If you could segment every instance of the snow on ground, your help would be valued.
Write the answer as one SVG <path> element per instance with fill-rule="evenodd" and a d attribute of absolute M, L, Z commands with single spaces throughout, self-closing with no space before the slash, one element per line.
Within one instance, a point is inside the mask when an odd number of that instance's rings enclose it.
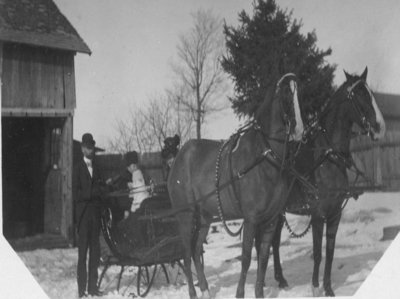
<path fill-rule="evenodd" d="M 337 236 L 335 256 L 332 273 L 332 286 L 337 296 L 352 296 L 364 281 L 392 241 L 381 241 L 383 233 L 383 227 L 400 224 L 400 193 L 366 193 L 356 201 L 351 199 L 345 209 Z M 70 249 L 38 250 L 17 253 L 50 298 L 77 298 L 76 270 L 77 256 L 77 248 Z M 285 227 L 282 236 L 281 257 L 284 274 L 290 286 L 284 290 L 279 289 L 273 277 L 273 262 L 271 256 L 267 272 L 265 290 L 265 297 L 312 297 L 310 284 L 313 266 L 312 255 L 312 240 L 311 233 L 300 239 L 290 238 Z M 233 298 L 235 294 L 241 266 L 239 259 L 241 252 L 240 238 L 231 238 L 223 229 L 219 223 L 215 223 L 218 232 L 209 234 L 204 256 L 206 274 L 209 284 L 211 295 L 215 298 Z M 168 267 L 173 284 L 167 284 L 161 272 L 157 272 L 154 285 L 146 298 L 187 298 L 188 294 L 183 274 L 176 267 Z M 128 268 L 123 276 L 119 294 L 116 290 L 117 276 L 120 268 L 114 266 L 107 271 L 102 287 L 105 291 L 104 299 L 117 299 L 126 298 L 131 294 L 136 292 L 136 282 L 132 283 L 136 275 L 137 268 Z M 256 272 L 255 250 L 253 250 L 253 259 L 249 271 L 245 290 L 247 297 L 253 297 Z M 297 231 L 301 231 L 308 224 L 308 217 L 301 217 L 289 216 L 288 221 Z M 324 258 L 320 268 L 321 286 L 324 266 Z M 239 222 L 235 222 L 230 226 L 234 229 L 239 227 Z"/>

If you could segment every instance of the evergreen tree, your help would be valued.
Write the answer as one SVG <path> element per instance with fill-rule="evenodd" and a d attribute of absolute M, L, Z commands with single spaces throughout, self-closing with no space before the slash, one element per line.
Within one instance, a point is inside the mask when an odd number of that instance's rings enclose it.
<path fill-rule="evenodd" d="M 252 116 L 259 105 L 267 96 L 272 96 L 277 82 L 286 73 L 295 73 L 298 79 L 299 99 L 303 108 L 303 113 L 316 109 L 333 93 L 333 74 L 337 65 L 330 65 L 325 61 L 325 57 L 331 54 L 331 49 L 323 50 L 318 49 L 316 45 L 317 38 L 314 31 L 305 35 L 299 32 L 303 24 L 292 18 L 292 13 L 279 8 L 274 0 L 255 0 L 253 7 L 253 14 L 251 18 L 244 10 L 239 15 L 239 26 L 235 28 L 224 24 L 224 32 L 226 39 L 227 53 L 222 60 L 223 69 L 230 75 L 235 84 L 235 94 L 230 100 L 235 111 L 239 116 Z"/>

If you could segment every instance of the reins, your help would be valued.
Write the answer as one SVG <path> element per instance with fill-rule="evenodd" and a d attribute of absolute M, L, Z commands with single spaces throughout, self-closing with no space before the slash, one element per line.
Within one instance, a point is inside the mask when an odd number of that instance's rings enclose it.
<path fill-rule="evenodd" d="M 268 156 L 272 153 L 272 149 L 267 149 L 259 155 L 249 164 L 236 173 L 233 177 L 221 184 L 219 184 L 219 189 L 221 190 L 226 188 L 235 182 L 240 179 L 254 168 L 265 160 L 269 161 Z M 193 209 L 196 205 L 212 198 L 216 193 L 216 189 L 209 192 L 203 196 L 191 202 L 172 209 L 168 211 L 155 214 L 153 214 L 152 218 L 157 219 L 174 215 L 178 213 L 189 209 Z"/>
<path fill-rule="evenodd" d="M 347 88 L 347 96 L 339 102 L 333 102 L 329 99 L 318 114 L 310 122 L 310 123 L 304 131 L 302 143 L 305 143 L 310 140 L 307 138 L 316 138 L 318 133 L 323 133 L 327 142 L 330 143 L 326 135 L 326 130 L 321 125 L 322 120 L 330 111 L 335 105 L 340 105 L 350 99 L 352 105 L 360 119 L 363 126 L 363 132 L 360 134 L 369 134 L 371 125 L 356 104 L 353 98 L 354 94 L 353 91 L 356 86 L 364 81 L 360 79 Z M 358 168 L 353 159 L 347 159 L 341 152 L 335 151 L 331 145 L 325 148 L 317 148 L 315 147 L 311 149 L 313 151 L 325 149 L 324 153 L 319 158 L 305 177 L 307 178 L 310 175 L 327 160 L 335 164 L 339 167 L 343 167 L 348 170 L 354 172 L 356 176 L 353 182 L 354 186 L 358 181 L 359 177 L 363 177 L 367 181 L 371 180 Z M 339 192 L 337 198 L 343 198 L 343 202 L 340 209 L 337 214 L 342 213 L 350 198 L 358 199 L 358 197 L 361 193 L 348 187 L 346 191 L 340 190 L 330 190 L 324 193 L 318 192 L 317 193 L 311 192 L 316 195 L 335 194 Z M 291 228 L 283 212 L 284 223 L 289 232 L 291 237 L 300 238 L 307 234 L 311 226 L 311 219 L 304 231 L 298 234 Z M 303 208 L 305 209 L 309 209 L 310 200 Z M 292 189 L 295 179 L 293 179 L 289 190 Z M 368 92 L 370 93 L 369 89 L 366 87 Z"/>
<path fill-rule="evenodd" d="M 234 141 L 239 142 L 242 134 L 246 134 L 249 130 L 253 129 L 257 132 L 261 133 L 265 149 L 263 152 L 262 159 L 257 160 L 256 166 L 263 161 L 269 154 L 272 159 L 267 160 L 274 166 L 279 168 L 279 177 L 281 178 L 286 167 L 285 163 L 286 161 L 287 149 L 290 136 L 291 126 L 291 122 L 283 106 L 282 100 L 278 102 L 283 113 L 283 120 L 285 124 L 285 138 L 281 139 L 266 135 L 256 121 L 254 120 L 240 129 L 226 141 L 222 143 L 219 149 L 216 162 L 215 175 L 215 190 L 218 206 L 218 214 L 225 230 L 230 236 L 238 236 L 241 232 L 243 228 L 243 222 L 239 229 L 235 232 L 231 231 L 226 224 L 226 221 L 224 215 L 220 193 L 220 168 L 221 158 L 223 151 L 230 142 L 231 146 L 230 151 L 228 151 L 229 172 L 231 177 L 233 191 L 236 203 L 236 204 L 241 214 L 241 203 L 237 192 L 232 169 L 232 149 Z M 283 143 L 283 154 L 281 159 L 273 150 L 268 141 L 274 141 Z M 292 72 L 285 75 L 277 82 L 275 94 L 278 94 L 281 87 L 281 84 L 285 78 L 291 76 L 296 77 Z M 245 168 L 244 173 L 238 172 L 237 176 L 239 180 L 244 174 L 248 172 Z M 293 94 L 296 94 L 297 90 L 297 85 L 293 84 L 294 89 Z M 300 176 L 297 173 L 293 175 Z M 253 163 L 250 167 L 253 168 Z"/>
<path fill-rule="evenodd" d="M 251 129 L 262 133 L 262 139 L 265 143 L 265 148 L 254 160 L 230 177 L 230 179 L 220 184 L 219 170 L 220 168 L 219 162 L 220 158 L 217 158 L 216 173 L 216 188 L 203 196 L 191 202 L 172 209 L 168 211 L 155 214 L 152 217 L 156 219 L 171 216 L 183 211 L 194 208 L 198 204 L 203 202 L 211 198 L 222 190 L 233 184 L 240 179 L 257 166 L 263 162 L 266 161 L 274 167 L 281 170 L 282 164 L 285 171 L 289 171 L 309 188 L 311 189 L 315 188 L 292 167 L 288 167 L 283 164 L 281 158 L 274 152 L 269 144 L 268 139 L 278 141 L 277 139 L 267 137 L 254 120 L 240 128 L 233 136 L 247 132 Z M 222 144 L 219 151 L 219 156 L 225 146 L 232 138 L 232 136 L 228 141 Z M 224 222 L 223 211 L 221 206 L 219 216 L 223 215 L 221 221 Z M 239 235 L 240 231 L 232 234 Z M 285 140 L 278 139 L 282 142 Z M 231 231 L 227 230 L 228 234 Z M 224 227 L 228 227 L 225 224 Z"/>

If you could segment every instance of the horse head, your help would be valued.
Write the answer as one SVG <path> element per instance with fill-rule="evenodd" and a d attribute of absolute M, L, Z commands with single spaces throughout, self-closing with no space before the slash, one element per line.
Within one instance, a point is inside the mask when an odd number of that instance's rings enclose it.
<path fill-rule="evenodd" d="M 360 126 L 364 133 L 370 136 L 371 140 L 379 140 L 385 135 L 385 123 L 381 112 L 377 105 L 375 98 L 366 81 L 368 71 L 367 66 L 361 76 L 351 75 L 344 71 L 346 78 L 346 82 L 342 85 L 347 93 L 347 98 L 352 107 L 352 120 Z"/>
<path fill-rule="evenodd" d="M 275 92 L 271 103 L 267 97 L 256 113 L 255 118 L 257 122 L 262 126 L 264 126 L 264 131 L 269 131 L 265 128 L 269 123 L 270 127 L 270 132 L 272 125 L 276 126 L 279 129 L 272 129 L 275 134 L 283 127 L 289 140 L 299 141 L 302 139 L 304 128 L 300 110 L 297 89 L 297 81 L 296 76 L 292 73 L 288 73 L 281 77 L 276 86 Z M 264 117 L 268 114 L 266 111 L 270 111 L 269 112 L 269 118 Z"/>

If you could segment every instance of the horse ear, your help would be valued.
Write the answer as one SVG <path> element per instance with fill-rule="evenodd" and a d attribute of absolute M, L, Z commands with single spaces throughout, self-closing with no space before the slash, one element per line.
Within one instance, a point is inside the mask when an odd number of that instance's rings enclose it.
<path fill-rule="evenodd" d="M 346 77 L 346 81 L 348 81 L 353 77 L 349 74 L 344 70 L 343 70 Z"/>
<path fill-rule="evenodd" d="M 368 68 L 366 67 L 364 71 L 360 77 L 365 81 L 366 81 L 367 76 L 368 72 Z"/>

